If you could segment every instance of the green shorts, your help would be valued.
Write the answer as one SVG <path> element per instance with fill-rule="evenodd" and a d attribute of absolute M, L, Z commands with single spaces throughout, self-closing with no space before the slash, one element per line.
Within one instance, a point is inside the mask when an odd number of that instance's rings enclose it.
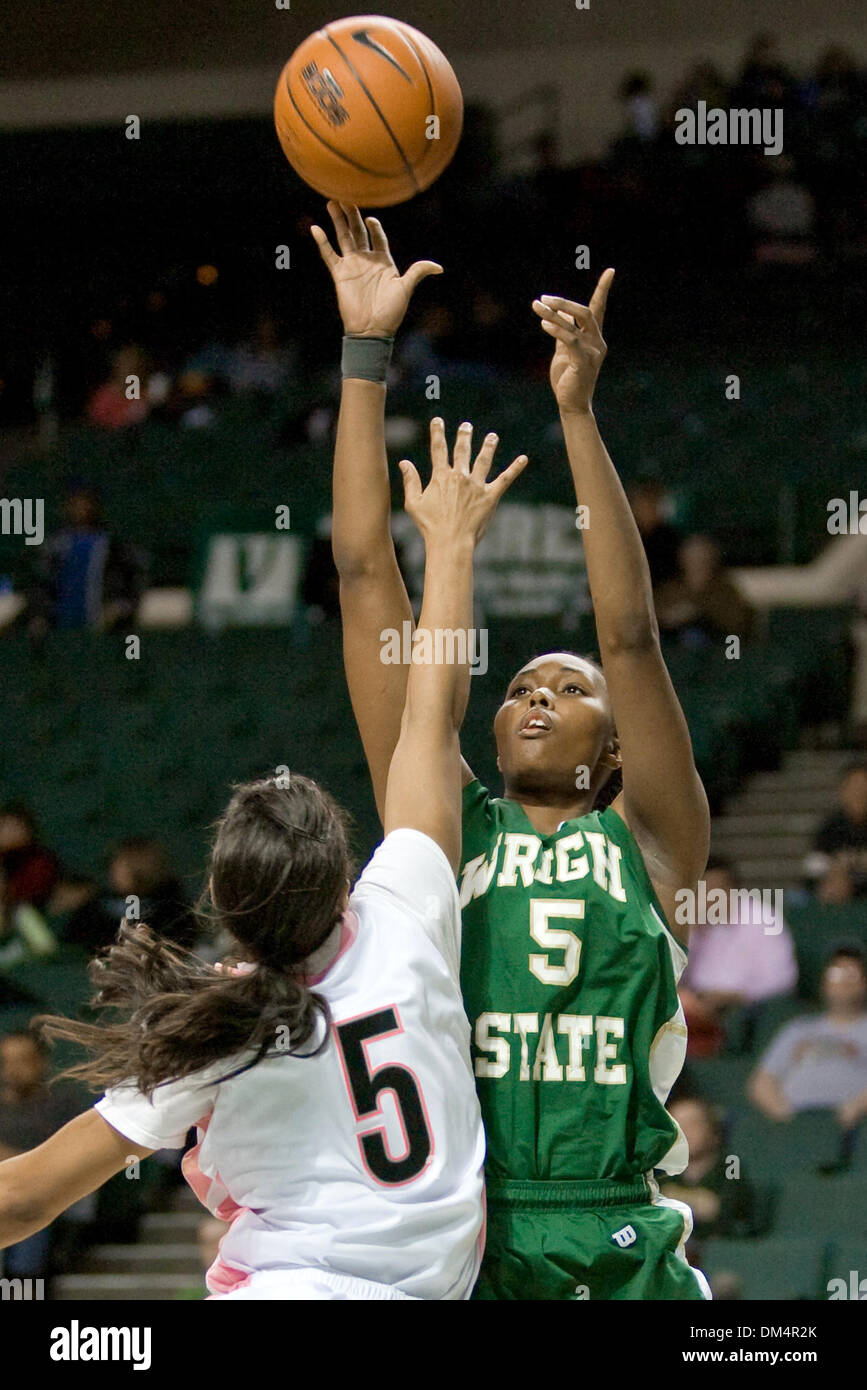
<path fill-rule="evenodd" d="M 487 1222 L 486 1251 L 473 1299 L 488 1300 L 701 1300 L 711 1297 L 705 1277 L 688 1264 L 683 1250 L 692 1228 L 692 1215 L 686 1204 L 660 1197 L 654 1180 L 641 1177 L 631 1183 L 583 1182 L 487 1181 Z"/>

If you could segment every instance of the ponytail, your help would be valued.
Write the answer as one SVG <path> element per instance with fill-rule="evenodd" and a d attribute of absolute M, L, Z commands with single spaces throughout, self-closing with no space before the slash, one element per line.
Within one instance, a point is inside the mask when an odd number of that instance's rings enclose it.
<path fill-rule="evenodd" d="M 90 975 L 97 992 L 93 1003 L 106 1017 L 96 1024 L 43 1015 L 34 1021 L 49 1039 L 64 1039 L 87 1049 L 91 1057 L 64 1072 L 64 1076 L 81 1079 L 100 1090 L 129 1081 L 149 1096 L 160 1083 L 183 1078 L 211 1064 L 242 1054 L 253 1054 L 219 1079 L 240 1074 L 270 1055 L 317 1055 L 328 1042 L 330 1017 L 326 1000 L 309 989 L 297 972 L 262 963 L 250 972 L 220 972 L 190 951 L 167 942 L 143 925 L 123 924 L 113 945 L 90 965 Z M 317 1047 L 309 1048 L 323 1018 L 325 1025 Z"/>

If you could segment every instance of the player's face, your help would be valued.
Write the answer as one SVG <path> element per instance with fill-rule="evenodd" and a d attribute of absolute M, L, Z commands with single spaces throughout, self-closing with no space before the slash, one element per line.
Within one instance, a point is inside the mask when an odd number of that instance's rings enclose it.
<path fill-rule="evenodd" d="M 612 767 L 616 762 L 613 722 L 604 676 L 590 663 L 570 653 L 550 653 L 533 660 L 512 679 L 494 722 L 500 768 L 508 788 L 534 787 L 562 793 L 596 786 L 601 772 L 600 758 Z M 588 769 L 583 778 L 580 769 Z"/>

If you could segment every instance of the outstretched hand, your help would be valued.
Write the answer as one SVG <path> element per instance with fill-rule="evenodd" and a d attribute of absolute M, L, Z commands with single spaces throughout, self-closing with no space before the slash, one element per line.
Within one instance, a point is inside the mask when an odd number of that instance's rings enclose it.
<path fill-rule="evenodd" d="M 609 268 L 602 273 L 588 306 L 550 295 L 544 295 L 533 301 L 533 309 L 541 319 L 543 330 L 557 340 L 550 370 L 550 380 L 561 411 L 584 413 L 591 411 L 593 393 L 598 374 L 607 352 L 602 330 L 608 294 L 614 277 L 614 270 Z"/>
<path fill-rule="evenodd" d="M 413 291 L 424 277 L 442 273 L 442 267 L 431 261 L 416 261 L 401 277 L 391 256 L 386 235 L 378 219 L 374 217 L 363 218 L 356 206 L 329 201 L 327 205 L 341 254 L 336 253 L 322 228 L 317 225 L 311 226 L 311 233 L 332 276 L 337 290 L 338 304 L 346 334 L 381 338 L 394 336 L 404 317 Z"/>
<path fill-rule="evenodd" d="M 428 484 L 423 488 L 418 472 L 409 460 L 401 460 L 400 466 L 403 477 L 406 510 L 424 536 L 426 543 L 467 539 L 474 545 L 480 540 L 500 499 L 528 462 L 527 455 L 520 455 L 491 482 L 487 482 L 498 440 L 494 433 L 487 434 L 471 468 L 472 425 L 465 422 L 459 428 L 450 466 L 443 419 L 435 417 L 430 426 L 432 471 Z"/>

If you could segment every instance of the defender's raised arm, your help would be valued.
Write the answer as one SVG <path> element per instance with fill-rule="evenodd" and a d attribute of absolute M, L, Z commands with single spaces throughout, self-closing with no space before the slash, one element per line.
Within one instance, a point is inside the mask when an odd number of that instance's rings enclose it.
<path fill-rule="evenodd" d="M 468 699 L 473 553 L 501 496 L 527 463 L 526 456 L 520 456 L 492 482 L 486 482 L 498 439 L 489 433 L 471 467 L 472 427 L 461 425 L 450 466 L 443 422 L 436 418 L 431 425 L 432 475 L 424 490 L 413 464 L 402 461 L 406 508 L 424 537 L 426 556 L 423 604 L 407 684 L 400 734 L 388 774 L 384 822 L 385 832 L 405 826 L 423 831 L 439 844 L 456 871 L 461 850 L 461 762 L 458 736 Z"/>

